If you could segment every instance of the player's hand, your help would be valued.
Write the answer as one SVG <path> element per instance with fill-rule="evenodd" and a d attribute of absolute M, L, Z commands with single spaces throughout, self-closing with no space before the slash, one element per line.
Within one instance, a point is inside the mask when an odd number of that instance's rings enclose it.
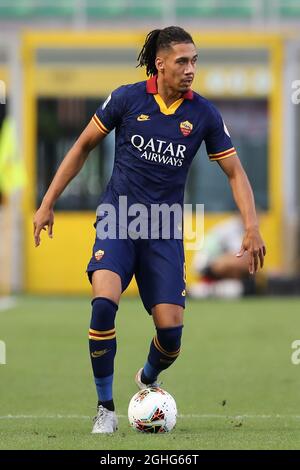
<path fill-rule="evenodd" d="M 242 257 L 246 251 L 249 255 L 249 273 L 252 274 L 256 273 L 260 264 L 261 269 L 264 263 L 264 258 L 266 254 L 266 250 L 265 245 L 263 241 L 259 232 L 258 228 L 254 228 L 246 230 L 243 240 L 240 252 L 235 255 L 238 257 Z"/>
<path fill-rule="evenodd" d="M 46 226 L 48 226 L 48 237 L 53 238 L 54 213 L 52 208 L 48 208 L 41 205 L 39 209 L 37 211 L 34 216 L 33 222 L 34 230 L 34 237 L 35 247 L 38 247 L 40 244 L 40 234 L 41 230 L 46 230 Z"/>

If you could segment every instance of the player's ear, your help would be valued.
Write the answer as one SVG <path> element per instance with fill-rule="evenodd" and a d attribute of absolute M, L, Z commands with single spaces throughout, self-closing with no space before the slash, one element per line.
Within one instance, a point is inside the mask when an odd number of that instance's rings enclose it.
<path fill-rule="evenodd" d="M 159 57 L 156 57 L 155 63 L 156 67 L 159 72 L 163 72 L 164 68 L 164 62 L 163 58 L 162 58 L 158 56 Z"/>

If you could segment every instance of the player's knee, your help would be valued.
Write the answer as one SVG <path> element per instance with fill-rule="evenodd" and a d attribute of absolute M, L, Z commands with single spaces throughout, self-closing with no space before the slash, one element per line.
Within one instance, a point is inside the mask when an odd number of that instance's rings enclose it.
<path fill-rule="evenodd" d="M 167 328 L 157 328 L 157 337 L 158 343 L 161 348 L 169 353 L 177 353 L 176 358 L 179 354 L 180 350 L 182 333 L 183 325 L 179 325 L 179 326 Z"/>
<path fill-rule="evenodd" d="M 113 301 L 107 298 L 103 297 L 96 297 L 91 302 L 92 306 L 92 310 L 91 327 L 92 329 L 104 331 L 112 329 L 114 326 L 115 318 L 118 307 Z"/>

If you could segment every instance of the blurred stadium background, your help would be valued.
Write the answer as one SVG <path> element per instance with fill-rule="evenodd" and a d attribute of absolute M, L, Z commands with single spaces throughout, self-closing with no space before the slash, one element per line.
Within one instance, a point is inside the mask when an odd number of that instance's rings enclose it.
<path fill-rule="evenodd" d="M 0 339 L 16 344 L 10 332 L 16 319 L 20 328 L 16 350 L 21 354 L 33 334 L 39 337 L 47 326 L 46 320 L 38 321 L 40 310 L 62 309 L 62 318 L 51 317 L 50 310 L 46 318 L 57 326 L 69 322 L 76 304 L 73 295 L 91 294 L 85 271 L 94 237 L 93 225 L 97 200 L 110 176 L 113 160 L 113 135 L 109 136 L 92 154 L 81 172 L 65 191 L 57 203 L 53 241 L 42 233 L 42 245 L 37 249 L 33 247 L 32 218 L 62 158 L 101 102 L 119 85 L 145 79 L 144 71 L 135 68 L 137 55 L 147 32 L 154 28 L 177 24 L 191 32 L 199 49 L 199 66 L 193 89 L 217 104 L 223 114 L 254 191 L 268 253 L 263 273 L 257 279 L 260 293 L 278 295 L 300 295 L 300 243 L 299 232 L 300 198 L 298 183 L 300 176 L 299 156 L 300 106 L 292 102 L 293 82 L 300 79 L 300 0 L 112 0 L 108 1 L 96 0 L 0 0 L 0 297 L 6 301 L 14 294 L 31 294 L 27 299 L 19 295 L 19 307 L 0 324 Z M 258 354 L 251 362 L 253 367 L 260 363 L 262 331 L 269 333 L 270 348 L 266 353 L 266 367 L 275 361 L 269 375 L 262 369 L 252 376 L 255 383 L 270 384 L 269 413 L 292 412 L 292 405 L 283 410 L 273 392 L 278 386 L 274 364 L 279 363 L 277 373 L 290 366 L 288 355 L 300 303 L 278 304 L 274 331 L 271 326 L 276 303 L 255 304 L 257 319 L 264 317 L 263 330 L 256 330 L 250 320 L 252 307 L 247 303 L 252 343 Z M 226 179 L 217 166 L 209 163 L 203 149 L 194 161 L 186 192 L 186 203 L 205 203 L 205 231 L 235 212 L 235 207 Z M 232 345 L 229 322 L 244 321 L 239 315 L 243 303 L 232 308 L 217 303 L 203 307 L 218 313 L 216 327 L 224 333 L 224 355 Z M 32 414 L 34 400 L 40 403 L 47 398 L 46 386 L 34 399 L 30 396 L 33 384 L 42 387 L 37 378 L 41 364 L 28 365 L 28 381 L 25 386 L 25 409 Z M 235 371 L 243 370 L 250 357 L 237 354 L 244 346 L 249 330 L 240 323 L 239 342 L 230 353 L 235 359 Z M 251 405 L 253 413 L 263 413 L 264 392 L 262 387 L 249 401 L 259 403 L 259 409 Z M 1 368 L 0 373 L 18 387 L 23 387 L 24 381 L 17 382 L 12 367 Z M 281 332 L 285 340 L 286 361 L 274 359 L 271 346 L 279 355 Z M 190 266 L 194 252 L 187 252 L 187 280 L 190 284 L 196 276 Z M 235 389 L 251 387 L 251 382 L 245 373 L 245 382 L 240 383 L 238 376 L 231 377 Z M 207 327 L 214 320 L 195 317 L 194 329 Z M 294 391 L 298 391 L 293 369 L 284 376 Z M 0 415 L 10 413 L 18 399 L 6 406 L 3 397 Z M 249 410 L 247 393 L 244 408 L 236 404 L 234 411 Z M 281 439 L 277 433 L 269 447 L 280 445 Z M 85 364 L 74 347 L 73 353 L 85 371 Z M 136 295 L 136 287 L 133 282 L 127 291 L 130 296 Z M 70 304 L 58 301 L 61 295 L 70 295 Z M 85 331 L 78 327 L 79 341 L 85 341 Z M 214 377 L 211 393 L 221 387 Z M 224 443 L 220 447 L 232 447 L 235 437 Z M 194 313 L 202 309 L 201 302 L 192 306 Z M 63 354 L 64 337 L 56 349 Z M 49 371 L 57 368 L 49 357 Z M 279 393 L 282 398 L 287 392 L 284 384 Z M 132 308 L 143 309 L 132 299 Z M 48 294 L 44 301 L 35 294 Z M 214 412 L 212 404 L 202 409 Z M 51 407 L 51 401 L 46 413 L 60 408 Z M 206 446 L 213 447 L 214 435 Z M 208 343 L 204 353 L 212 354 Z M 182 405 L 185 394 L 178 392 Z M 230 387 L 223 376 L 223 387 Z M 80 395 L 73 401 L 80 405 Z M 218 315 L 224 307 L 225 317 Z M 66 361 L 63 375 L 70 365 Z M 136 356 L 133 351 L 128 363 Z M 75 412 L 71 405 L 66 411 Z M 126 300 L 125 310 L 131 308 Z M 279 315 L 285 311 L 285 320 Z"/>
<path fill-rule="evenodd" d="M 292 81 L 300 77 L 300 38 L 298 33 L 300 21 L 300 2 L 296 0 L 204 0 L 181 2 L 175 0 L 161 1 L 112 0 L 108 3 L 100 0 L 65 0 L 58 2 L 43 0 L 0 1 L 0 72 L 2 99 L 0 107 L 0 119 L 2 140 L 1 169 L 1 292 L 54 293 L 88 293 L 89 287 L 83 275 L 94 235 L 91 226 L 98 196 L 107 182 L 112 168 L 113 136 L 109 137 L 92 155 L 84 169 L 63 194 L 56 207 L 55 239 L 50 241 L 44 235 L 42 246 L 36 251 L 32 241 L 32 216 L 48 186 L 60 161 L 96 108 L 114 88 L 122 84 L 144 79 L 144 71 L 135 68 L 137 54 L 143 42 L 145 33 L 152 28 L 178 23 L 191 31 L 199 48 L 199 69 L 193 88 L 215 102 L 223 113 L 255 192 L 256 203 L 261 213 L 262 230 L 268 249 L 265 272 L 268 277 L 285 277 L 279 285 L 289 291 L 300 291 L 297 279 L 300 270 L 299 217 L 299 193 L 297 187 L 299 175 L 299 106 L 292 103 Z M 226 180 L 215 165 L 209 165 L 206 156 L 195 159 L 187 187 L 186 203 L 205 203 L 206 230 L 233 212 L 235 208 Z M 192 254 L 187 252 L 188 283 L 193 279 L 193 272 L 189 268 Z M 273 293 L 279 290 L 275 280 L 269 288 Z M 133 284 L 128 292 L 136 293 Z"/>

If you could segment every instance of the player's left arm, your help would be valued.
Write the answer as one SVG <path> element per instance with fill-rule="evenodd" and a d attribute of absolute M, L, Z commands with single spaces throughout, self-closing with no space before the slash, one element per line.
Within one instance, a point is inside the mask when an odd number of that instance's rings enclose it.
<path fill-rule="evenodd" d="M 264 242 L 260 234 L 258 221 L 256 213 L 253 192 L 249 180 L 237 155 L 218 160 L 218 163 L 228 178 L 235 201 L 242 216 L 245 228 L 245 232 L 240 251 L 236 256 L 241 257 L 247 251 L 249 254 L 249 272 L 253 274 L 258 271 L 259 263 L 261 268 L 263 267 L 266 250 Z"/>

